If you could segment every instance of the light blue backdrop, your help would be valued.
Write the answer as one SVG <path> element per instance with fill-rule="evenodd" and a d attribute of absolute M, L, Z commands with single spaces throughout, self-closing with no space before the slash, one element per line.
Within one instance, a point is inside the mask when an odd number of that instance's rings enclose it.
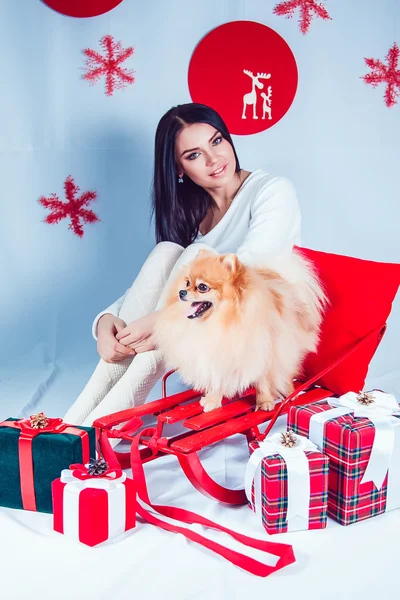
<path fill-rule="evenodd" d="M 396 0 L 329 0 L 325 3 L 333 21 L 313 20 L 309 33 L 302 36 L 296 21 L 272 15 L 274 0 L 202 0 L 151 1 L 126 0 L 112 12 L 92 19 L 74 19 L 57 13 L 38 0 L 0 0 L 0 67 L 3 91 L 0 97 L 1 200 L 0 239 L 0 391 L 1 397 L 0 416 L 27 414 L 35 406 L 54 414 L 63 414 L 84 385 L 98 359 L 90 328 L 94 316 L 127 289 L 154 244 L 153 225 L 149 222 L 154 133 L 159 118 L 171 105 L 191 101 L 187 85 L 187 70 L 192 51 L 205 33 L 225 22 L 244 18 L 265 23 L 283 36 L 296 56 L 299 72 L 298 95 L 286 116 L 271 129 L 253 136 L 233 136 L 243 168 L 251 170 L 260 168 L 289 177 L 297 188 L 303 215 L 303 246 L 385 261 L 400 261 L 399 216 L 400 103 L 388 110 L 383 101 L 384 86 L 374 89 L 359 78 L 368 71 L 363 57 L 384 58 L 395 40 L 400 44 L 400 3 Z M 100 49 L 98 41 L 107 33 L 136 51 L 124 66 L 135 70 L 135 83 L 107 98 L 103 82 L 92 87 L 82 79 L 85 47 Z M 47 213 L 36 201 L 54 192 L 63 198 L 63 182 L 70 173 L 83 191 L 96 189 L 98 196 L 92 207 L 102 222 L 86 226 L 83 240 L 71 233 L 65 220 L 56 226 L 42 223 Z M 371 382 L 385 376 L 385 386 L 400 393 L 398 343 L 400 328 L 400 302 L 397 298 L 389 323 L 389 330 L 370 368 Z M 379 282 L 365 281 L 366 293 L 379 294 Z"/>

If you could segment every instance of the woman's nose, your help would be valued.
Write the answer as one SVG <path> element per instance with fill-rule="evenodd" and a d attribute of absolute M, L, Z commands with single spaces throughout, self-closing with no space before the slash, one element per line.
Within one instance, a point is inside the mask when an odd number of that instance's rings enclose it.
<path fill-rule="evenodd" d="M 206 164 L 207 166 L 211 166 L 215 164 L 217 160 L 216 156 L 213 156 L 215 155 L 209 153 L 209 154 L 206 155 Z"/>
<path fill-rule="evenodd" d="M 187 294 L 187 290 L 180 290 L 179 293 L 179 297 L 181 300 L 185 300 L 185 298 Z"/>

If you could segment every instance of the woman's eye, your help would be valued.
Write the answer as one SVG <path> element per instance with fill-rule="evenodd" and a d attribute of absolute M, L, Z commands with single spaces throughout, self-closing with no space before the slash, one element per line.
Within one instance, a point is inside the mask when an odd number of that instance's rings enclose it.
<path fill-rule="evenodd" d="M 221 143 L 223 138 L 221 137 L 223 136 L 217 136 L 219 137 L 215 138 L 214 143 L 218 145 L 220 143 Z"/>
<path fill-rule="evenodd" d="M 209 289 L 207 285 L 203 283 L 200 283 L 197 287 L 198 291 L 203 292 L 207 292 Z"/>
<path fill-rule="evenodd" d="M 196 156 L 200 154 L 198 153 L 193 153 L 189 155 L 188 158 L 190 160 L 194 160 L 194 159 L 198 157 Z"/>

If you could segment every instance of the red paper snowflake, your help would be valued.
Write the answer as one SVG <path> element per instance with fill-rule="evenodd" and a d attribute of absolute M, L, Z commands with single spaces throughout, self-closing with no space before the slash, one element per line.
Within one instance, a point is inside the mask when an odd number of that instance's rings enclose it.
<path fill-rule="evenodd" d="M 297 8 L 300 8 L 300 17 L 299 21 L 300 25 L 300 29 L 303 34 L 306 34 L 310 26 L 313 15 L 314 12 L 317 17 L 324 19 L 331 19 L 331 18 L 324 6 L 314 0 L 289 0 L 287 1 L 281 2 L 275 6 L 273 13 L 279 16 L 285 16 L 289 18 L 293 17 L 294 13 Z"/>
<path fill-rule="evenodd" d="M 84 53 L 87 57 L 85 67 L 87 71 L 83 77 L 86 80 L 94 84 L 104 76 L 105 78 L 106 95 L 111 96 L 115 89 L 121 89 L 129 84 L 134 83 L 135 79 L 133 75 L 134 71 L 125 69 L 121 67 L 121 63 L 128 59 L 134 52 L 134 47 L 129 47 L 124 49 L 121 42 L 115 42 L 111 35 L 105 35 L 100 41 L 100 45 L 104 48 L 105 56 L 92 49 L 85 49 Z"/>
<path fill-rule="evenodd" d="M 62 202 L 55 193 L 52 193 L 49 198 L 43 196 L 39 199 L 39 203 L 46 208 L 50 209 L 51 213 L 44 219 L 44 223 L 54 224 L 69 216 L 72 222 L 68 226 L 77 236 L 82 237 L 84 232 L 81 222 L 86 223 L 92 223 L 100 220 L 92 210 L 84 208 L 96 199 L 97 193 L 93 191 L 89 191 L 82 193 L 80 197 L 76 198 L 79 188 L 75 183 L 72 176 L 68 176 L 64 183 L 65 196 L 68 202 Z"/>
<path fill-rule="evenodd" d="M 396 98 L 400 96 L 400 71 L 398 63 L 399 62 L 400 50 L 395 42 L 386 55 L 387 67 L 380 59 L 364 58 L 367 66 L 373 71 L 361 77 L 366 83 L 376 87 L 381 83 L 387 83 L 384 95 L 385 102 L 387 107 L 391 107 L 398 103 L 397 102 Z"/>

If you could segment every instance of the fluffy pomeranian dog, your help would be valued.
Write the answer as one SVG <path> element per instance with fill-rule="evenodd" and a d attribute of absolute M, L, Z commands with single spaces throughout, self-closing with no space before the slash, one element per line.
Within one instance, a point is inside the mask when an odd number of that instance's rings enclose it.
<path fill-rule="evenodd" d="M 301 254 L 294 251 L 288 256 L 277 257 L 268 262 L 268 267 L 259 268 L 244 266 L 233 253 L 221 255 L 201 249 L 193 261 L 180 269 L 179 273 L 169 290 L 165 308 L 160 311 L 154 332 L 154 338 L 168 369 L 178 369 L 184 382 L 204 395 L 200 401 L 205 413 L 219 407 L 223 397 L 232 398 L 254 385 L 256 391 L 256 408 L 269 411 L 274 408 L 275 400 L 293 391 L 293 380 L 299 373 L 302 362 L 307 354 L 317 350 L 320 328 L 327 299 L 313 266 Z"/>

